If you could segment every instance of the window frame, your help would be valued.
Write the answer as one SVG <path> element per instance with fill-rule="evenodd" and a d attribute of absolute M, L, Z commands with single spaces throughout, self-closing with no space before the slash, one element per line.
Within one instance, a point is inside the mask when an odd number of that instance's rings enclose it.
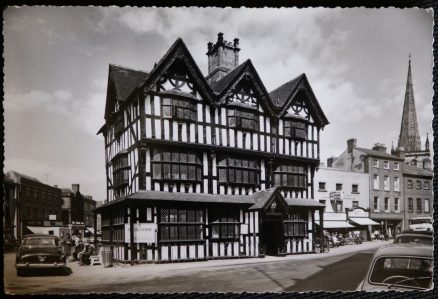
<path fill-rule="evenodd" d="M 172 96 L 170 97 L 166 96 L 161 98 L 161 106 L 162 112 L 161 114 L 164 119 L 170 119 L 187 122 L 197 122 L 197 100 L 180 96 Z M 187 109 L 188 114 L 190 115 L 187 117 L 178 113 L 182 109 L 184 110 L 183 115 Z"/>
<path fill-rule="evenodd" d="M 375 212 L 379 212 L 380 210 L 380 198 L 375 196 L 373 202 L 373 208 Z"/>
<path fill-rule="evenodd" d="M 306 166 L 300 165 L 296 165 L 285 163 L 284 164 L 280 164 L 275 167 L 273 172 L 274 174 L 274 180 L 272 185 L 278 187 L 296 190 L 306 190 L 308 186 L 307 178 L 308 178 L 307 170 Z"/>
<path fill-rule="evenodd" d="M 385 197 L 384 200 L 384 211 L 388 213 L 390 212 L 390 199 L 389 197 Z"/>
<path fill-rule="evenodd" d="M 416 198 L 416 213 L 421 213 L 422 211 L 422 202 L 421 198 Z"/>
<path fill-rule="evenodd" d="M 243 158 L 240 156 L 223 156 L 218 159 L 217 170 L 218 180 L 218 184 L 234 186 L 240 186 L 259 187 L 261 178 L 260 177 L 261 171 L 258 158 L 251 159 Z M 225 173 L 225 179 L 223 176 Z M 238 180 L 237 178 L 241 178 Z"/>
<path fill-rule="evenodd" d="M 400 166 L 399 162 L 394 162 L 394 170 L 400 170 Z"/>
<path fill-rule="evenodd" d="M 377 159 L 373 159 L 373 167 L 375 168 L 379 168 L 379 160 Z"/>
<path fill-rule="evenodd" d="M 308 139 L 309 123 L 308 119 L 300 118 L 286 117 L 283 121 L 284 128 L 283 133 L 284 136 L 295 140 L 304 141 Z"/>
<path fill-rule="evenodd" d="M 226 114 L 228 127 L 244 131 L 256 132 L 259 131 L 260 125 L 260 119 L 259 115 L 260 115 L 259 111 L 252 108 L 247 108 L 243 107 L 230 105 L 226 109 Z M 244 125 L 244 122 L 241 120 L 245 120 L 247 124 Z"/>
<path fill-rule="evenodd" d="M 385 160 L 383 161 L 384 169 L 389 169 L 390 168 L 389 165 L 389 161 Z"/>
<path fill-rule="evenodd" d="M 414 212 L 414 207 L 413 198 L 408 198 L 408 212 Z"/>
<path fill-rule="evenodd" d="M 398 197 L 394 198 L 394 210 L 396 213 L 400 213 L 400 198 L 396 198 Z"/>
<path fill-rule="evenodd" d="M 326 182 L 318 182 L 318 187 L 319 187 L 318 191 L 327 191 L 326 188 Z M 322 186 L 323 188 L 320 187 Z"/>
<path fill-rule="evenodd" d="M 205 226 L 205 214 L 203 209 L 199 208 L 186 208 L 164 207 L 160 207 L 159 210 L 158 226 L 159 230 L 158 239 L 158 243 L 193 242 L 204 242 L 205 238 L 205 234 L 204 230 Z M 189 212 L 193 214 L 193 221 L 189 221 Z M 189 238 L 190 232 L 194 232 L 194 238 Z M 167 230 L 167 238 L 164 237 L 166 232 Z"/>
<path fill-rule="evenodd" d="M 373 186 L 374 190 L 379 190 L 380 188 L 380 183 L 379 176 L 378 174 L 374 174 L 373 177 Z"/>

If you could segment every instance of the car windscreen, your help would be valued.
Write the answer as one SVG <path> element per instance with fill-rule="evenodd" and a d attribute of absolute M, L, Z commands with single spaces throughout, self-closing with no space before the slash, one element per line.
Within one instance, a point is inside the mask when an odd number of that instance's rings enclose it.
<path fill-rule="evenodd" d="M 397 236 L 397 237 L 394 242 L 395 244 L 406 243 L 429 244 L 431 244 L 433 243 L 433 239 L 432 237 L 420 236 Z"/>
<path fill-rule="evenodd" d="M 58 244 L 57 240 L 54 238 L 43 237 L 39 237 L 37 238 L 30 238 L 26 239 L 23 241 L 23 245 L 28 246 L 32 245 L 49 246 L 57 246 Z"/>
<path fill-rule="evenodd" d="M 373 269 L 368 281 L 372 284 L 383 284 L 388 286 L 388 288 L 400 286 L 402 287 L 425 288 L 429 288 L 431 285 L 433 268 L 432 270 L 433 261 L 429 258 L 415 257 L 381 257 L 376 260 Z"/>

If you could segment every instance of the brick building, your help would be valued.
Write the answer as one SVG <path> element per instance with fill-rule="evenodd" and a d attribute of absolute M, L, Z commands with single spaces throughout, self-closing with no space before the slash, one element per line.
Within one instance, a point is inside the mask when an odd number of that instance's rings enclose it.
<path fill-rule="evenodd" d="M 13 171 L 9 171 L 4 176 L 4 182 L 3 184 L 5 192 L 4 197 L 5 218 L 4 216 L 5 228 L 8 238 L 12 237 L 15 239 L 20 240 L 24 235 L 34 233 L 46 233 L 58 235 L 62 224 L 61 218 L 62 214 L 62 202 L 61 191 L 59 188 L 47 185 L 43 183 L 35 178 Z"/>
<path fill-rule="evenodd" d="M 286 83 L 269 93 L 265 88 L 250 59 L 239 65 L 239 39 L 227 43 L 220 32 L 216 44 L 209 43 L 207 50 L 209 75 L 204 77 L 182 40 L 178 39 L 150 72 L 142 72 L 110 64 L 105 113 L 105 125 L 100 129 L 105 141 L 107 188 L 107 201 L 96 210 L 96 218 L 103 220 L 96 226 L 102 229 L 102 242 L 113 247 L 115 258 L 124 261 L 176 261 L 227 257 L 254 256 L 314 252 L 315 223 L 314 212 L 325 207 L 313 200 L 313 176 L 319 164 L 320 131 L 328 122 L 304 74 Z"/>
<path fill-rule="evenodd" d="M 360 148 L 356 146 L 356 139 L 349 139 L 347 142 L 347 150 L 343 152 L 340 156 L 333 161 L 333 167 L 356 172 L 368 173 L 369 177 L 370 213 L 370 218 L 380 224 L 382 230 L 390 232 L 392 234 L 402 229 L 404 213 L 403 193 L 403 175 L 404 159 L 386 152 L 386 147 L 382 144 L 376 144 L 372 149 Z"/>
<path fill-rule="evenodd" d="M 90 232 L 94 232 L 94 215 L 93 211 L 96 207 L 96 203 L 90 195 L 83 195 L 80 191 L 80 184 L 72 184 L 71 189 L 67 188 L 63 188 L 62 191 L 63 206 L 62 217 L 63 224 L 69 227 L 72 234 L 79 234 L 83 236 L 86 230 L 89 230 Z"/>

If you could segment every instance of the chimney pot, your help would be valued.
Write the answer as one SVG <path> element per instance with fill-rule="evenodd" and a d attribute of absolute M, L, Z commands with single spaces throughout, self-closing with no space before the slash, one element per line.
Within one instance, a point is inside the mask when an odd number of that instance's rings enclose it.
<path fill-rule="evenodd" d="M 72 184 L 72 189 L 74 193 L 79 192 L 80 188 L 80 185 L 78 184 Z"/>
<path fill-rule="evenodd" d="M 371 149 L 377 151 L 386 152 L 387 149 L 385 145 L 381 143 L 375 143 L 374 147 Z"/>
<path fill-rule="evenodd" d="M 331 157 L 327 159 L 327 167 L 331 168 L 335 159 L 334 157 Z"/>

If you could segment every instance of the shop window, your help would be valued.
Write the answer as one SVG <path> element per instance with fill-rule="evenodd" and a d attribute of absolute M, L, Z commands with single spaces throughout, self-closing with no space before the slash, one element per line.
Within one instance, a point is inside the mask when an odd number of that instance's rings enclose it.
<path fill-rule="evenodd" d="M 303 210 L 288 214 L 283 224 L 284 224 L 284 235 L 288 237 L 305 237 L 307 234 L 307 230 L 308 220 L 307 211 Z"/>
<path fill-rule="evenodd" d="M 234 184 L 255 186 L 259 186 L 259 178 L 260 172 L 257 160 L 255 159 L 243 159 L 235 157 L 222 157 L 219 161 L 218 169 L 219 179 L 219 183 L 228 184 Z"/>
<path fill-rule="evenodd" d="M 416 211 L 417 213 L 421 213 L 422 211 L 422 205 L 421 198 L 417 198 L 416 205 Z"/>
<path fill-rule="evenodd" d="M 275 186 L 291 188 L 298 189 L 303 189 L 307 188 L 307 175 L 305 166 L 289 165 L 280 165 L 275 168 L 274 173 L 274 184 Z"/>
<path fill-rule="evenodd" d="M 160 219 L 159 223 L 160 235 L 160 241 L 195 241 L 203 239 L 203 210 L 188 209 L 162 208 L 160 211 Z"/>
<path fill-rule="evenodd" d="M 202 181 L 202 162 L 199 154 L 192 152 L 183 152 L 158 149 L 153 149 L 152 162 L 151 160 L 152 170 L 152 178 L 155 180 L 178 181 Z"/>
<path fill-rule="evenodd" d="M 408 212 L 413 212 L 413 198 L 408 198 Z"/>
<path fill-rule="evenodd" d="M 162 98 L 162 109 L 164 118 L 170 118 L 179 120 L 190 121 L 196 121 L 197 115 L 197 105 L 194 101 L 190 99 L 174 98 Z"/>
<path fill-rule="evenodd" d="M 285 120 L 284 123 L 284 135 L 291 138 L 298 140 L 305 140 L 307 139 L 308 131 L 308 125 L 307 120 L 303 119 L 298 119 L 294 120 Z"/>
<path fill-rule="evenodd" d="M 259 131 L 259 117 L 257 111 L 243 110 L 232 108 L 227 109 L 228 113 L 227 115 L 228 119 L 228 123 L 229 127 L 238 129 L 254 131 Z"/>

